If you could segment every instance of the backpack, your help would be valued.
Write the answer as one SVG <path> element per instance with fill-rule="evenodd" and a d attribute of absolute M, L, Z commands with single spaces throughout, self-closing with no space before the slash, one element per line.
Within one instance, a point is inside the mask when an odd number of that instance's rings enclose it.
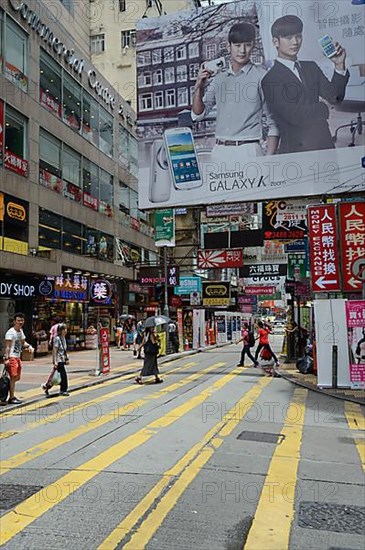
<path fill-rule="evenodd" d="M 248 343 L 249 347 L 254 347 L 255 343 L 255 339 L 254 334 L 252 331 L 249 331 L 248 334 Z"/>

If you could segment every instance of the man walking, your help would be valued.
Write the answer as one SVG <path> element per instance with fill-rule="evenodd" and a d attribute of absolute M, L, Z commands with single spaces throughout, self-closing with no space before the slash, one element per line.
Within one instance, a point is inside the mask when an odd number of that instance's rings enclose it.
<path fill-rule="evenodd" d="M 271 30 L 273 43 L 277 50 L 278 56 L 273 66 L 262 80 L 262 88 L 267 105 L 279 128 L 280 138 L 279 153 L 286 153 L 328 149 L 334 148 L 333 142 L 328 125 L 329 109 L 321 98 L 332 104 L 340 103 L 344 98 L 349 75 L 345 66 L 346 52 L 336 41 L 336 54 L 330 58 L 335 68 L 331 81 L 329 81 L 315 62 L 311 61 L 298 61 L 298 56 L 303 40 L 303 22 L 297 16 L 287 15 L 276 20 L 273 24 Z"/>
<path fill-rule="evenodd" d="M 263 137 L 263 114 L 268 128 L 267 149 L 267 154 L 271 155 L 276 152 L 279 134 L 273 119 L 266 106 L 260 82 L 266 73 L 265 69 L 251 61 L 251 55 L 255 42 L 255 28 L 251 23 L 243 22 L 232 25 L 228 35 L 230 58 L 228 70 L 222 70 L 213 77 L 212 72 L 206 68 L 204 62 L 200 68 L 194 90 L 191 115 L 194 122 L 204 120 L 215 105 L 217 107 L 216 122 L 216 140 L 212 152 L 212 160 L 242 162 L 256 156 L 263 156 L 260 141 Z"/>
<path fill-rule="evenodd" d="M 21 353 L 23 348 L 33 351 L 32 346 L 26 342 L 23 330 L 25 319 L 24 313 L 16 313 L 13 318 L 13 327 L 8 330 L 5 335 L 5 346 L 4 363 L 10 378 L 9 400 L 8 401 L 9 404 L 21 404 L 21 401 L 15 397 L 15 383 L 21 379 Z"/>
<path fill-rule="evenodd" d="M 253 366 L 257 367 L 258 362 L 251 353 L 251 347 L 254 347 L 255 339 L 253 333 L 249 331 L 249 326 L 247 322 L 244 322 L 242 330 L 242 338 L 236 343 L 239 344 L 242 340 L 243 345 L 240 362 L 236 365 L 243 367 L 245 362 L 245 354 L 249 357 L 253 363 Z"/>

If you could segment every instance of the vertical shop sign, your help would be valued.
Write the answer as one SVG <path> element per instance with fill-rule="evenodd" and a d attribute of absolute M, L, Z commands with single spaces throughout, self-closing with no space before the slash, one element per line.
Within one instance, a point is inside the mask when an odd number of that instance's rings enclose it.
<path fill-rule="evenodd" d="M 339 257 L 337 239 L 336 212 L 335 204 L 309 207 L 308 211 L 309 219 L 309 235 L 310 247 L 312 292 L 334 292 L 340 290 Z"/>
<path fill-rule="evenodd" d="M 155 212 L 155 246 L 158 247 L 166 246 L 171 247 L 175 246 L 175 228 L 174 209 L 164 209 Z"/>
<path fill-rule="evenodd" d="M 348 334 L 350 365 L 350 384 L 352 389 L 365 388 L 365 300 L 360 300 L 356 301 L 346 301 L 346 318 Z"/>
<path fill-rule="evenodd" d="M 365 202 L 356 202 L 354 203 L 340 203 L 339 208 L 341 239 L 342 264 L 343 268 L 343 290 L 346 292 L 352 292 L 361 291 L 362 286 L 365 276 Z"/>
<path fill-rule="evenodd" d="M 0 102 L 0 167 L 3 166 L 3 156 L 4 136 L 4 103 L 1 99 Z"/>
<path fill-rule="evenodd" d="M 100 349 L 100 370 L 102 374 L 106 374 L 110 372 L 110 359 L 109 336 L 109 330 L 106 328 L 100 328 L 99 337 L 100 343 L 99 341 Z"/>

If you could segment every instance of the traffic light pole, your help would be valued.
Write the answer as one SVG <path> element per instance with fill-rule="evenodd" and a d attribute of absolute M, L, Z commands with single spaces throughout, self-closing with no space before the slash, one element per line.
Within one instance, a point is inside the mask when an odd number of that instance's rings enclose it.
<path fill-rule="evenodd" d="M 164 290 L 164 302 L 165 300 L 164 308 L 164 312 L 163 314 L 167 317 L 169 317 L 168 295 L 168 275 L 167 254 L 167 247 L 165 246 L 163 247 L 164 251 L 164 277 L 165 281 Z"/>

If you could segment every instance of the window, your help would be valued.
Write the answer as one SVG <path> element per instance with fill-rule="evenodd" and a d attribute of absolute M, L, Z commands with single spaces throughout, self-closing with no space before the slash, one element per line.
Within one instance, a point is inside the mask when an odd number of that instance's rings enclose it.
<path fill-rule="evenodd" d="M 121 31 L 121 47 L 122 49 L 126 48 L 135 47 L 136 45 L 136 30 L 134 29 L 129 29 L 131 30 L 127 30 Z"/>
<path fill-rule="evenodd" d="M 164 96 L 162 91 L 159 91 L 154 93 L 154 105 L 155 109 L 160 109 L 164 107 Z"/>
<path fill-rule="evenodd" d="M 142 52 L 144 53 L 139 53 L 137 56 L 137 66 L 143 66 L 150 65 L 151 63 L 151 52 Z"/>
<path fill-rule="evenodd" d="M 90 40 L 91 54 L 96 54 L 101 53 L 105 51 L 105 34 L 100 34 L 92 36 L 91 36 Z"/>
<path fill-rule="evenodd" d="M 164 61 L 165 63 L 174 61 L 174 51 L 173 47 L 167 47 L 165 48 L 164 49 Z"/>
<path fill-rule="evenodd" d="M 59 117 L 61 117 L 61 67 L 47 54 L 41 49 L 40 56 L 40 103 L 46 108 Z"/>
<path fill-rule="evenodd" d="M 158 85 L 163 83 L 163 74 L 162 69 L 158 69 L 153 72 L 153 83 L 154 85 Z"/>
<path fill-rule="evenodd" d="M 217 52 L 216 44 L 207 44 L 205 50 L 206 48 L 206 58 L 209 59 L 214 59 L 216 56 L 216 50 Z"/>
<path fill-rule="evenodd" d="M 62 165 L 62 176 L 65 181 L 73 184 L 77 186 L 77 187 L 81 187 L 81 155 L 72 149 L 65 145 L 63 146 Z"/>
<path fill-rule="evenodd" d="M 194 80 L 196 80 L 198 74 L 199 68 L 199 63 L 189 64 L 189 79 Z"/>
<path fill-rule="evenodd" d="M 152 100 L 152 93 L 146 93 L 144 94 L 140 94 L 139 97 L 139 110 L 142 111 L 151 110 L 153 109 Z"/>
<path fill-rule="evenodd" d="M 131 189 L 130 190 L 130 215 L 135 218 L 138 218 L 138 193 L 135 191 Z"/>
<path fill-rule="evenodd" d="M 188 105 L 188 89 L 185 87 L 181 87 L 183 88 L 178 88 L 177 93 L 178 102 L 178 106 L 181 106 Z"/>
<path fill-rule="evenodd" d="M 152 64 L 161 64 L 162 62 L 162 51 L 161 49 L 157 49 L 152 51 Z"/>
<path fill-rule="evenodd" d="M 119 0 L 119 12 L 123 12 L 126 11 L 126 0 Z"/>
<path fill-rule="evenodd" d="M 130 210 L 130 189 L 127 185 L 120 181 L 119 182 L 119 210 L 125 214 L 129 214 Z"/>
<path fill-rule="evenodd" d="M 100 184 L 99 191 L 99 211 L 102 213 L 112 217 L 113 213 L 113 176 L 108 173 L 102 169 L 100 169 L 99 174 L 99 180 Z"/>
<path fill-rule="evenodd" d="M 42 129 L 40 129 L 40 137 L 39 154 L 40 184 L 61 194 L 63 190 L 63 183 L 61 177 L 62 174 L 61 169 L 61 142 L 56 138 Z"/>
<path fill-rule="evenodd" d="M 125 128 L 120 124 L 119 125 L 119 162 L 127 167 L 129 162 L 128 153 L 128 136 L 129 134 Z"/>
<path fill-rule="evenodd" d="M 5 53 L 5 57 L 4 72 L 7 78 L 24 91 L 27 91 L 28 85 L 27 71 L 28 53 L 28 36 L 9 16 L 6 20 Z"/>
<path fill-rule="evenodd" d="M 150 71 L 146 71 L 144 72 L 139 74 L 138 79 L 138 83 L 139 87 L 144 87 L 151 86 L 152 82 L 152 74 Z"/>
<path fill-rule="evenodd" d="M 64 70 L 63 89 L 63 121 L 69 126 L 76 131 L 79 132 L 81 127 L 81 86 Z"/>
<path fill-rule="evenodd" d="M 175 81 L 175 71 L 174 67 L 169 67 L 164 70 L 165 75 L 165 84 L 174 83 Z"/>
<path fill-rule="evenodd" d="M 84 91 L 83 94 L 83 110 L 82 131 L 82 135 L 91 142 L 98 147 L 99 145 L 99 105 L 88 93 Z"/>
<path fill-rule="evenodd" d="M 25 177 L 28 175 L 27 146 L 27 133 L 28 121 L 24 116 L 7 105 L 5 113 L 5 150 L 4 167 Z"/>
<path fill-rule="evenodd" d="M 199 57 L 199 43 L 197 42 L 193 42 L 188 45 L 188 48 L 189 58 Z"/>
<path fill-rule="evenodd" d="M 62 249 L 71 253 L 81 255 L 83 247 L 83 228 L 82 224 L 66 218 L 62 218 Z"/>
<path fill-rule="evenodd" d="M 68 9 L 68 10 L 72 15 L 74 12 L 74 5 L 73 0 L 60 0 L 63 5 Z"/>
<path fill-rule="evenodd" d="M 89 159 L 83 158 L 83 204 L 95 210 L 99 210 L 99 205 L 98 201 L 99 195 L 99 170 L 98 166 L 88 160 Z"/>
<path fill-rule="evenodd" d="M 176 67 L 176 81 L 178 82 L 187 81 L 187 66 L 185 65 L 181 65 Z"/>
<path fill-rule="evenodd" d="M 136 138 L 130 134 L 129 135 L 129 152 L 130 170 L 133 175 L 136 176 L 138 175 L 138 142 Z"/>
<path fill-rule="evenodd" d="M 195 86 L 190 86 L 190 101 L 191 105 L 193 101 L 193 97 L 195 92 Z"/>
<path fill-rule="evenodd" d="M 61 216 L 57 215 L 52 212 L 39 208 L 39 245 L 48 248 L 57 249 L 61 249 L 61 234 L 62 220 Z"/>
<path fill-rule="evenodd" d="M 113 156 L 113 117 L 104 109 L 100 107 L 100 117 L 99 144 L 101 151 L 102 151 L 109 156 Z"/>
<path fill-rule="evenodd" d="M 184 46 L 180 46 L 176 48 L 176 59 L 178 60 L 182 60 L 186 59 L 187 55 L 186 48 L 185 44 Z"/>
<path fill-rule="evenodd" d="M 176 102 L 175 101 L 175 90 L 173 89 L 169 89 L 171 90 L 166 90 L 165 95 L 166 93 L 166 107 L 175 107 Z"/>

